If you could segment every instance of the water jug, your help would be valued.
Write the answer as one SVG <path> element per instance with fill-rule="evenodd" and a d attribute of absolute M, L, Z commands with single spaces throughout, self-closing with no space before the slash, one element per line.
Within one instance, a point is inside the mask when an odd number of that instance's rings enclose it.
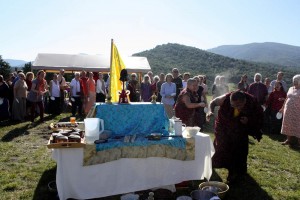
<path fill-rule="evenodd" d="M 183 131 L 184 131 L 185 127 L 183 130 L 183 127 L 187 126 L 181 122 L 183 121 L 178 118 L 174 120 L 174 129 L 175 135 L 181 136 Z"/>
<path fill-rule="evenodd" d="M 178 120 L 180 119 L 178 117 L 177 119 L 174 115 L 173 117 L 169 119 L 169 130 L 168 130 L 171 135 L 175 134 L 174 126 L 175 124 L 175 120 L 179 119 Z"/>
<path fill-rule="evenodd" d="M 99 135 L 104 131 L 104 123 L 103 119 L 95 118 L 86 118 L 85 120 L 84 118 L 85 128 L 85 139 L 87 144 L 93 144 L 95 140 L 97 140 L 99 139 Z"/>

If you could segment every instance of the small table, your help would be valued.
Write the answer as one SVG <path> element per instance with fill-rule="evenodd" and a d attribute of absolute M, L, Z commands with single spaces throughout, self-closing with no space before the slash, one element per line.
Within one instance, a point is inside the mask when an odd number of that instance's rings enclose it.
<path fill-rule="evenodd" d="M 195 138 L 195 160 L 189 161 L 184 161 L 171 159 L 160 157 L 138 158 L 125 158 L 118 160 L 97 165 L 83 166 L 83 148 L 67 149 L 68 148 L 53 149 L 52 155 L 57 164 L 56 182 L 59 196 L 61 200 L 70 198 L 81 199 L 97 198 L 137 191 L 178 183 L 189 180 L 200 180 L 205 178 L 209 179 L 212 173 L 212 165 L 211 158 L 214 153 L 214 148 L 210 136 L 202 133 L 198 133 Z"/>

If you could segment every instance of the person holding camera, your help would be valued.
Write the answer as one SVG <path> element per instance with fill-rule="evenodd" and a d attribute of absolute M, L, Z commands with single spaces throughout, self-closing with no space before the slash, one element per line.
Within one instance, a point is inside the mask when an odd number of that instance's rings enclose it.
<path fill-rule="evenodd" d="M 72 80 L 70 84 L 70 94 L 72 106 L 72 116 L 75 116 L 77 108 L 78 108 L 78 114 L 81 115 L 82 115 L 82 108 L 81 91 L 82 91 L 81 87 L 80 80 L 79 81 L 80 76 L 79 72 L 75 72 L 74 74 L 75 76 Z"/>

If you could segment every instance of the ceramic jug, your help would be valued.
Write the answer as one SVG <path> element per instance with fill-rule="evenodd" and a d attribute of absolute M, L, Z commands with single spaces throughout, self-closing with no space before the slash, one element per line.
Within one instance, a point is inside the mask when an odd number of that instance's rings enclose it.
<path fill-rule="evenodd" d="M 100 135 L 104 130 L 104 120 L 99 118 L 86 118 L 85 120 L 84 118 L 85 128 L 85 139 L 87 144 L 93 144 L 95 140 L 98 140 Z"/>
<path fill-rule="evenodd" d="M 183 130 L 183 127 L 186 127 L 186 125 L 182 123 L 182 120 L 181 120 L 178 118 L 174 120 L 174 129 L 175 135 L 181 136 L 183 131 L 186 129 L 184 128 Z"/>

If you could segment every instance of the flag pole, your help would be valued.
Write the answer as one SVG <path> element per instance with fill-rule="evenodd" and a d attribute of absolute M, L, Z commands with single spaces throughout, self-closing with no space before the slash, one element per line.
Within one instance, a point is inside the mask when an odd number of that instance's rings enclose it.
<path fill-rule="evenodd" d="M 110 79 L 109 84 L 109 89 L 108 93 L 109 91 L 107 99 L 107 103 L 109 104 L 113 103 L 111 101 L 112 97 L 111 94 L 111 70 L 112 66 L 113 54 L 113 39 L 111 39 L 111 47 L 110 62 L 110 77 L 109 81 Z"/>

